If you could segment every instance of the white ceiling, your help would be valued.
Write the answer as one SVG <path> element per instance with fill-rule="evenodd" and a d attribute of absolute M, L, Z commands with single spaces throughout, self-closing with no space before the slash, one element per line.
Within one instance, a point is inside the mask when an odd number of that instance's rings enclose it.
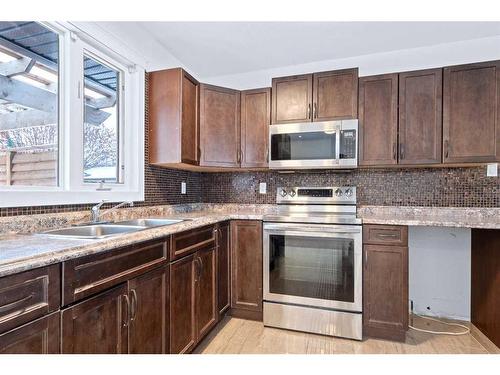
<path fill-rule="evenodd" d="M 130 23 L 124 22 L 120 26 L 141 27 L 146 31 L 160 44 L 194 73 L 202 77 L 212 77 L 307 63 L 317 61 L 338 59 L 364 55 L 488 37 L 500 35 L 500 22 L 314 22 L 138 22 Z"/>

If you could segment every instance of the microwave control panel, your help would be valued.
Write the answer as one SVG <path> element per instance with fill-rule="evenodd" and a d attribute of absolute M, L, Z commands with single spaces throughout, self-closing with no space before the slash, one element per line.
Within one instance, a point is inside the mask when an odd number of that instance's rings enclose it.
<path fill-rule="evenodd" d="M 357 147 L 356 142 L 357 137 L 356 136 L 356 130 L 352 129 L 348 130 L 341 130 L 340 137 L 340 159 L 356 159 L 356 151 Z"/>

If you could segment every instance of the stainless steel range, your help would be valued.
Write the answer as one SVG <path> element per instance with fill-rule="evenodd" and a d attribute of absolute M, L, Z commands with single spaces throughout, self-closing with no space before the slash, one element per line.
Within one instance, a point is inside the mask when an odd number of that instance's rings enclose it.
<path fill-rule="evenodd" d="M 362 340 L 362 233 L 361 220 L 356 217 L 356 187 L 286 187 L 277 189 L 278 214 L 264 216 L 264 270 L 264 325 L 282 328 Z"/>

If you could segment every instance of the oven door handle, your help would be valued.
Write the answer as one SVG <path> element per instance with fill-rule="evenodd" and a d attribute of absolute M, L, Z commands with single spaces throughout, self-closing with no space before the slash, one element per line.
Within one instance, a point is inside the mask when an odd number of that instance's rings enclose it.
<path fill-rule="evenodd" d="M 281 225 L 275 225 L 277 226 L 269 225 L 264 226 L 264 231 L 283 232 L 302 232 L 323 234 L 356 234 L 361 233 L 361 228 L 339 229 L 341 228 L 324 228 L 326 227 L 318 228 L 305 228 L 289 227 Z"/>

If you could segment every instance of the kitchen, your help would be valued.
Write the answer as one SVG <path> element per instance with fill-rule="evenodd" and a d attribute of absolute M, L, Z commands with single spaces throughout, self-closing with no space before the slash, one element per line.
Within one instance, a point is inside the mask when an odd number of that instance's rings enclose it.
<path fill-rule="evenodd" d="M 0 339 L 0 354 L 13 354 L 499 354 L 500 190 L 500 22 L 285 22 L 51 22 L 47 21 L 0 21 Z M 321 38 L 293 57 L 294 46 L 284 42 L 301 32 L 301 40 Z M 339 46 L 330 51 L 322 45 Z"/>

